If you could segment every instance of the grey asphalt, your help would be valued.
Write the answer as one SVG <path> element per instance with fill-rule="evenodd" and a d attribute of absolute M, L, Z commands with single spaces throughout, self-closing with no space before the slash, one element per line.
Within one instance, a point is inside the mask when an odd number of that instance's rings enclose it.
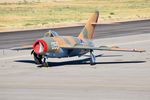
<path fill-rule="evenodd" d="M 89 65 L 89 58 L 86 56 L 78 58 L 78 57 L 69 58 L 61 59 L 55 59 L 49 58 L 48 60 L 49 68 L 43 68 L 39 65 L 35 65 L 33 58 L 30 54 L 31 50 L 23 51 L 19 51 L 5 50 L 4 55 L 2 50 L 0 50 L 0 100 L 63 100 L 150 100 L 150 44 L 150 32 L 148 27 L 149 21 L 142 21 L 140 22 L 131 22 L 106 25 L 99 26 L 96 32 L 94 43 L 98 46 L 104 45 L 113 46 L 118 46 L 122 48 L 131 48 L 144 49 L 147 51 L 143 53 L 119 52 L 95 51 L 95 55 L 97 55 L 96 61 L 96 65 L 92 66 Z M 11 44 L 15 46 L 15 42 L 19 44 L 16 45 L 21 45 L 17 42 L 17 35 L 15 41 Z M 74 28 L 69 28 L 72 34 Z M 6 44 L 6 48 L 11 47 L 11 45 Z M 23 38 L 22 43 L 27 39 Z M 69 34 L 69 30 L 67 34 L 63 34 L 65 35 Z M 35 38 L 37 36 L 32 36 Z M 74 34 L 75 36 L 78 34 Z M 15 38 L 15 34 L 13 37 Z M 80 31 L 80 29 L 77 30 Z"/>
<path fill-rule="evenodd" d="M 141 20 L 143 21 L 139 21 L 123 22 L 111 24 L 103 24 L 97 25 L 94 36 L 94 38 L 98 39 L 102 38 L 115 37 L 131 35 L 144 34 L 149 33 L 150 31 L 150 20 Z M 24 31 L 10 32 L 0 32 L 0 49 L 4 49 L 9 48 L 16 46 L 24 45 L 29 44 L 33 44 L 35 40 L 43 36 L 44 33 L 48 32 L 49 29 L 43 29 L 39 30 Z M 59 28 L 51 29 L 55 31 L 60 35 L 65 35 L 74 36 L 78 36 L 83 27 L 84 26 L 80 26 L 76 27 L 63 28 Z"/>

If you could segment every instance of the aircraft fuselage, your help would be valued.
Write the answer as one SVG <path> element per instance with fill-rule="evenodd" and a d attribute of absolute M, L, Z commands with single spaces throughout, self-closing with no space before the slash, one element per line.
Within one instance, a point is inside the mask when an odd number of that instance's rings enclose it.
<path fill-rule="evenodd" d="M 94 47 L 94 43 L 92 41 L 84 39 L 84 40 L 77 38 L 79 37 L 67 36 L 58 36 L 54 37 L 44 37 L 38 40 L 35 43 L 33 47 L 33 48 L 35 52 L 40 54 L 45 55 L 48 57 L 53 58 L 61 58 L 66 57 L 81 56 L 89 52 L 89 50 L 79 49 L 74 49 L 62 48 L 65 47 L 70 47 L 82 45 L 83 46 L 89 46 Z"/>

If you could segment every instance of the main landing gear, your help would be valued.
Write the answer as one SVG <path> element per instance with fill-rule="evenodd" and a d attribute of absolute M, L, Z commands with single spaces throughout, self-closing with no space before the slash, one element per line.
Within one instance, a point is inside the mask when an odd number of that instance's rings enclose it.
<path fill-rule="evenodd" d="M 93 50 L 90 50 L 90 65 L 95 65 L 95 60 L 96 60 L 94 55 Z"/>

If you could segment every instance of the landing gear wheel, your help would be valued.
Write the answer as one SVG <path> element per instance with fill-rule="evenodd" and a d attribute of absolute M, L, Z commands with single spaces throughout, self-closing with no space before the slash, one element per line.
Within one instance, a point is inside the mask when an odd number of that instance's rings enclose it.
<path fill-rule="evenodd" d="M 92 62 L 92 59 L 90 57 L 90 65 L 95 65 L 95 62 Z"/>
<path fill-rule="evenodd" d="M 90 65 L 95 65 L 95 57 L 92 49 L 90 52 Z"/>
<path fill-rule="evenodd" d="M 49 67 L 47 62 L 44 62 L 43 65 L 43 67 Z"/>
<path fill-rule="evenodd" d="M 37 55 L 34 51 L 33 56 L 34 54 L 34 60 L 36 64 L 42 64 L 42 56 L 41 55 Z"/>
<path fill-rule="evenodd" d="M 46 63 L 46 58 L 44 58 L 43 63 L 43 67 L 49 67 L 47 61 Z"/>

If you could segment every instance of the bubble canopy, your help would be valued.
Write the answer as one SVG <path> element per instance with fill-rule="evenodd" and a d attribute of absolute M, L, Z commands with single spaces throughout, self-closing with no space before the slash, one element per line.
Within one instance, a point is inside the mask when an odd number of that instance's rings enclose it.
<path fill-rule="evenodd" d="M 56 31 L 48 30 L 50 31 L 46 33 L 45 32 L 44 37 L 54 37 L 59 36 L 58 33 L 54 32 Z"/>

